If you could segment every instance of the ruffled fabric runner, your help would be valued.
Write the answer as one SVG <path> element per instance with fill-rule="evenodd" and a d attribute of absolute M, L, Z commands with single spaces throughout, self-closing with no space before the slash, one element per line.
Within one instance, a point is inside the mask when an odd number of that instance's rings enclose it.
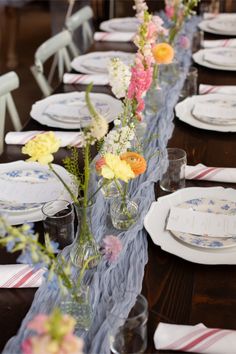
<path fill-rule="evenodd" d="M 123 249 L 118 263 L 110 266 L 104 261 L 99 264 L 95 272 L 91 276 L 91 302 L 93 306 L 94 316 L 90 330 L 86 333 L 76 333 L 80 336 L 83 336 L 86 344 L 85 352 L 91 354 L 98 353 L 109 354 L 108 331 L 109 327 L 106 316 L 107 310 L 112 307 L 117 311 L 116 302 L 123 290 L 129 290 L 136 294 L 141 293 L 145 265 L 148 261 L 147 242 L 147 234 L 143 227 L 143 220 L 155 198 L 154 191 L 154 185 L 160 178 L 167 167 L 165 161 L 167 143 L 172 134 L 174 126 L 172 122 L 174 117 L 173 108 L 176 104 L 191 61 L 191 52 L 177 48 L 176 56 L 181 66 L 181 74 L 175 84 L 167 85 L 163 88 L 163 96 L 166 100 L 156 116 L 149 117 L 147 130 L 150 140 L 147 135 L 146 159 L 149 159 L 147 172 L 130 183 L 130 192 L 131 198 L 137 198 L 140 202 L 139 207 L 140 213 L 138 222 L 126 232 L 119 232 L 111 227 L 108 216 L 109 204 L 99 192 L 94 210 L 93 221 L 95 236 L 98 242 L 107 234 L 118 234 L 123 244 Z M 49 284 L 44 284 L 38 289 L 31 307 L 25 318 L 17 335 L 9 340 L 2 353 L 5 354 L 20 353 L 20 343 L 31 334 L 26 328 L 27 323 L 37 314 L 41 312 L 45 313 L 49 312 L 60 303 L 60 297 L 57 291 L 51 288 Z M 193 17 L 185 26 L 185 32 L 191 41 L 199 21 L 198 17 Z M 119 308 L 120 312 L 128 314 L 133 303 L 125 303 L 123 308 Z M 62 251 L 68 257 L 70 245 Z M 94 175 L 94 184 L 98 178 Z M 76 268 L 74 277 L 78 276 Z M 158 135 L 158 138 L 150 138 Z"/>

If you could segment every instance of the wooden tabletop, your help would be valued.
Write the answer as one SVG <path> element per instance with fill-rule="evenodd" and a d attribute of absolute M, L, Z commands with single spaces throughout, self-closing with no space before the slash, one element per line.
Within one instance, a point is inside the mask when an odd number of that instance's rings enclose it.
<path fill-rule="evenodd" d="M 180 324 L 196 324 L 201 322 L 210 327 L 218 327 L 236 329 L 236 266 L 228 265 L 203 265 L 195 264 L 163 251 L 152 242 L 151 238 L 147 234 L 149 260 L 146 266 L 143 284 L 143 294 L 147 297 L 149 305 L 148 338 L 148 347 L 145 353 L 163 353 L 155 350 L 153 342 L 153 335 L 159 321 Z M 202 130 L 188 125 L 175 118 L 175 127 L 173 135 L 168 146 L 182 148 L 187 152 L 188 164 L 204 163 L 208 166 L 215 166 L 236 167 L 236 133 L 225 133 Z M 30 306 L 36 289 L 0 289 L 0 326 L 1 330 L 0 351 L 8 339 L 15 334 Z M 236 72 L 218 71 L 197 66 L 199 74 L 199 83 L 236 85 Z M 21 147 L 8 145 L 0 159 L 2 163 L 26 158 L 20 153 Z M 128 51 L 135 49 L 128 43 L 96 43 L 92 50 L 121 50 Z M 227 184 L 193 181 L 187 183 L 187 186 L 214 186 L 221 185 L 235 188 L 236 184 Z M 0 250 L 1 264 L 14 263 L 17 256 L 8 254 L 4 250 Z M 77 85 L 61 85 L 56 92 L 67 92 L 79 90 L 84 90 L 85 86 Z M 23 130 L 36 130 L 49 129 L 30 119 Z M 56 162 L 60 162 L 65 153 L 65 149 L 61 149 L 56 156 Z M 110 93 L 109 88 L 94 87 L 94 91 Z M 156 192 L 158 197 L 164 194 L 156 185 Z M 40 223 L 36 223 L 36 227 L 40 229 Z"/>

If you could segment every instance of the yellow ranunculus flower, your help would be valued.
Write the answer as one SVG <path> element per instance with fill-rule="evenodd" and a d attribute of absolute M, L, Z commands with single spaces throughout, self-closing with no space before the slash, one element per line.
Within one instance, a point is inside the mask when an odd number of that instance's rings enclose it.
<path fill-rule="evenodd" d="M 122 161 L 119 156 L 108 153 L 104 156 L 105 162 L 105 163 L 101 168 L 101 174 L 104 178 L 108 179 L 112 179 L 114 178 L 119 179 L 127 183 L 130 179 L 135 178 L 135 175 L 128 163 L 126 161 Z"/>
<path fill-rule="evenodd" d="M 22 152 L 23 154 L 27 154 L 31 157 L 26 161 L 33 161 L 38 162 L 43 165 L 48 164 L 53 161 L 54 157 L 53 158 L 53 153 L 54 153 L 59 149 L 60 145 L 60 139 L 57 138 L 53 132 L 48 132 L 38 135 L 33 139 L 26 143 L 24 147 L 22 148 Z"/>

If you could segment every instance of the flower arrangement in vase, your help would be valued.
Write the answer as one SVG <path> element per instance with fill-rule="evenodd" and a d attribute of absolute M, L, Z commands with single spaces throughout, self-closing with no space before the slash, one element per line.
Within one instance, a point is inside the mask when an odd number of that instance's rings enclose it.
<path fill-rule="evenodd" d="M 108 130 L 108 125 L 107 120 L 98 113 L 94 108 L 91 102 L 89 94 L 92 88 L 92 84 L 87 87 L 85 95 L 87 105 L 91 118 L 91 123 L 82 130 L 83 137 L 82 152 L 84 159 L 84 166 L 82 171 L 79 170 L 78 163 L 78 150 L 72 150 L 72 155 L 64 160 L 65 165 L 69 173 L 73 175 L 78 191 L 76 196 L 55 170 L 52 165 L 53 155 L 60 147 L 60 142 L 53 132 L 48 132 L 37 136 L 33 139 L 26 143 L 22 150 L 23 153 L 31 156 L 27 161 L 37 161 L 42 164 L 48 164 L 49 168 L 61 182 L 64 186 L 73 200 L 75 208 L 79 221 L 79 226 L 75 241 L 74 242 L 71 249 L 71 260 L 75 266 L 82 267 L 84 262 L 93 254 L 95 255 L 99 254 L 99 251 L 91 229 L 91 213 L 93 206 L 93 196 L 89 194 L 90 170 L 90 147 L 103 139 Z M 90 263 L 90 266 L 96 266 L 95 261 Z"/>

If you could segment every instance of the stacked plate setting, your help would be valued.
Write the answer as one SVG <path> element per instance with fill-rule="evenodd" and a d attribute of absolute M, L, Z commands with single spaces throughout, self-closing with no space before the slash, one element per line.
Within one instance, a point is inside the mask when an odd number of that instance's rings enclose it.
<path fill-rule="evenodd" d="M 17 161 L 12 163 L 0 164 L 0 179 L 1 183 L 0 198 L 0 212 L 8 221 L 12 225 L 20 224 L 22 223 L 42 220 L 43 218 L 41 210 L 43 204 L 52 200 L 66 200 L 72 202 L 71 197 L 62 184 L 48 167 L 41 165 L 38 163 L 30 163 L 23 161 Z M 76 196 L 77 189 L 72 176 L 61 166 L 54 164 L 53 166 L 56 171 L 62 178 Z"/>
<path fill-rule="evenodd" d="M 31 114 L 32 118 L 42 124 L 52 127 L 67 129 L 79 129 L 89 124 L 91 118 L 85 100 L 85 92 L 70 92 L 72 93 L 56 94 L 36 102 L 32 107 Z M 122 103 L 118 100 L 109 95 L 98 93 L 90 93 L 90 97 L 97 111 L 110 122 L 114 120 L 122 111 Z"/>
<path fill-rule="evenodd" d="M 175 108 L 176 114 L 179 119 L 195 127 L 203 129 L 210 130 L 225 132 L 236 132 L 236 99 L 234 95 L 218 94 L 206 94 L 204 95 L 199 95 L 190 97 L 177 104 Z"/>
<path fill-rule="evenodd" d="M 154 243 L 158 245 L 164 250 L 192 262 L 204 264 L 236 264 L 236 235 L 232 235 L 228 237 L 215 237 L 199 236 L 192 234 L 188 234 L 180 232 L 172 232 L 167 230 L 166 227 L 171 208 L 176 206 L 194 211 L 200 211 L 207 213 L 215 214 L 217 219 L 217 214 L 232 215 L 236 215 L 236 189 L 226 189 L 222 187 L 202 188 L 194 187 L 192 188 L 186 188 L 164 197 L 159 198 L 156 203 L 154 202 L 145 218 L 144 223 L 145 227 L 149 233 Z"/>

